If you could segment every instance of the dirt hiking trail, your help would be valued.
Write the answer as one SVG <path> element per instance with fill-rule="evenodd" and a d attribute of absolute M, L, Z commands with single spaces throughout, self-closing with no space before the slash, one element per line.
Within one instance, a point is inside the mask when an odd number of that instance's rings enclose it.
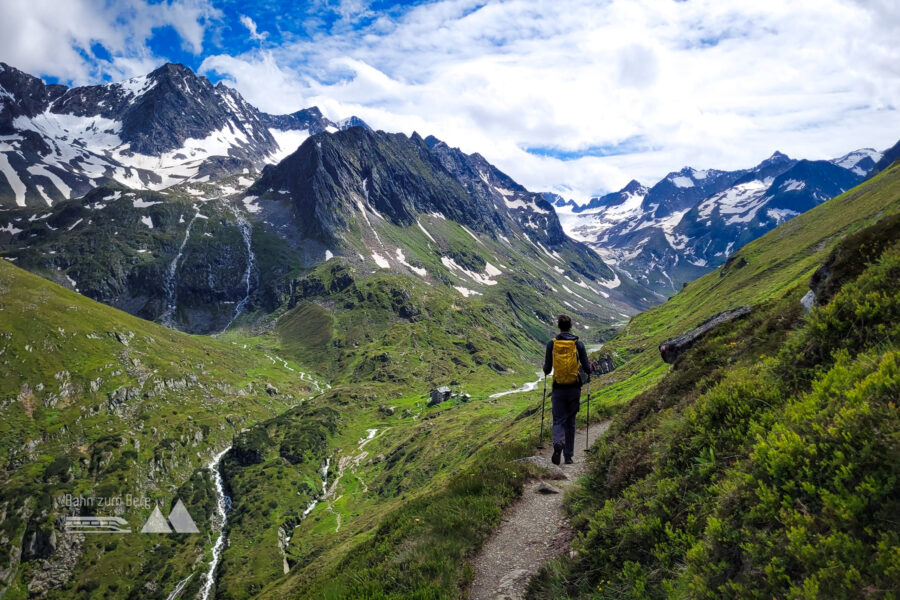
<path fill-rule="evenodd" d="M 550 463 L 551 471 L 546 476 L 526 483 L 522 496 L 505 510 L 500 526 L 487 541 L 473 561 L 474 579 L 469 591 L 469 600 L 518 600 L 523 598 L 528 581 L 544 563 L 566 552 L 574 535 L 563 508 L 564 494 L 585 472 L 585 428 L 576 432 L 574 464 L 558 466 L 561 472 Z M 611 421 L 591 424 L 589 446 L 608 430 Z M 535 456 L 543 457 L 548 465 L 553 445 L 545 439 L 543 450 L 537 450 Z"/>

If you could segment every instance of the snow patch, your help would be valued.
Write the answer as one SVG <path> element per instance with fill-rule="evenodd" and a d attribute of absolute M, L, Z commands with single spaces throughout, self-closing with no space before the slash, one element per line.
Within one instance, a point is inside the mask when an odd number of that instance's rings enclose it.
<path fill-rule="evenodd" d="M 789 179 L 782 184 L 781 188 L 783 192 L 796 191 L 803 190 L 806 186 L 805 182 Z"/>
<path fill-rule="evenodd" d="M 25 197 L 26 187 L 19 177 L 15 170 L 9 162 L 5 152 L 0 152 L 0 171 L 6 178 L 15 195 L 16 206 L 25 207 Z"/>
<path fill-rule="evenodd" d="M 778 225 L 790 219 L 799 214 L 800 213 L 787 209 L 768 209 L 766 212 L 769 217 L 770 218 L 775 220 Z"/>
<path fill-rule="evenodd" d="M 435 240 L 428 231 L 424 228 L 422 224 L 417 220 L 416 222 L 421 231 L 434 243 L 438 243 Z"/>
<path fill-rule="evenodd" d="M 453 286 L 457 291 L 465 297 L 475 296 L 482 295 L 481 293 L 461 286 Z"/>
<path fill-rule="evenodd" d="M 28 167 L 28 172 L 34 175 L 43 176 L 50 180 L 63 196 L 66 199 L 71 198 L 71 188 L 63 182 L 59 176 L 52 172 L 42 165 L 33 165 Z M 51 201 L 48 201 L 48 205 L 50 205 Z"/>
<path fill-rule="evenodd" d="M 155 87 L 157 82 L 146 75 L 142 75 L 124 81 L 116 85 L 128 98 L 129 103 L 133 104 L 136 100 Z"/>
<path fill-rule="evenodd" d="M 614 277 L 612 281 L 599 280 L 599 284 L 609 289 L 613 289 L 617 287 L 621 284 L 621 280 L 619 279 L 618 274 L 614 272 Z"/>
<path fill-rule="evenodd" d="M 371 256 L 378 266 L 385 269 L 390 268 L 390 264 L 388 260 L 384 257 L 377 253 L 373 252 Z"/>
<path fill-rule="evenodd" d="M 500 270 L 489 262 L 486 262 L 485 272 L 488 276 L 492 277 L 496 277 L 502 274 Z"/>
<path fill-rule="evenodd" d="M 427 273 L 426 269 L 420 267 L 416 267 L 408 263 L 403 252 L 399 247 L 395 251 L 398 261 L 405 266 L 421 277 L 425 277 Z"/>
<path fill-rule="evenodd" d="M 262 209 L 256 202 L 258 198 L 257 196 L 251 196 L 247 196 L 242 200 L 245 210 L 250 213 L 253 214 L 259 213 Z"/>
<path fill-rule="evenodd" d="M 677 187 L 682 188 L 691 188 L 695 185 L 693 180 L 687 177 L 683 176 L 676 176 L 671 179 L 672 183 Z"/>
<path fill-rule="evenodd" d="M 144 200 L 140 198 L 136 198 L 138 199 L 133 200 L 133 206 L 137 209 L 150 207 L 162 203 L 161 201 L 153 201 L 149 202 Z"/>
<path fill-rule="evenodd" d="M 497 284 L 497 282 L 489 277 L 475 272 L 465 268 L 460 265 L 453 259 L 447 256 L 443 256 L 441 260 L 445 267 L 452 271 L 458 271 L 464 274 L 474 281 L 483 285 L 487 285 L 491 286 Z"/>

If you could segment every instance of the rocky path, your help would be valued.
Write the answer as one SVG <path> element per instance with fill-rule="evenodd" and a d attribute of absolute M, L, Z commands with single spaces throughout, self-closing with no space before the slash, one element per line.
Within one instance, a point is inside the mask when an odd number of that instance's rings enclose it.
<path fill-rule="evenodd" d="M 545 478 L 532 481 L 526 484 L 522 497 L 505 511 L 500 527 L 485 544 L 473 562 L 474 578 L 469 594 L 470 600 L 516 600 L 523 598 L 527 582 L 544 563 L 567 551 L 573 534 L 563 508 L 564 492 L 585 473 L 585 450 L 586 430 L 576 431 L 574 464 L 553 468 L 549 461 L 552 451 L 552 446 L 545 441 L 545 448 L 535 455 L 544 459 L 551 469 Z M 589 445 L 606 432 L 610 421 L 591 425 Z"/>

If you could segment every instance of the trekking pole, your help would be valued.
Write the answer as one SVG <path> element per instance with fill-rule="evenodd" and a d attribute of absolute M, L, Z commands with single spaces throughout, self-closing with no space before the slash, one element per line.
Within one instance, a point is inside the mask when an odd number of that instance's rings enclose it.
<path fill-rule="evenodd" d="M 590 414 L 590 409 L 591 387 L 591 382 L 589 379 L 588 384 L 587 411 L 586 422 L 586 430 L 585 451 L 587 454 L 589 446 L 589 436 Z"/>
<path fill-rule="evenodd" d="M 544 416 L 544 411 L 546 395 L 546 375 L 544 378 L 543 393 L 541 411 L 540 439 L 538 448 L 541 449 L 543 448 L 543 438 Z"/>

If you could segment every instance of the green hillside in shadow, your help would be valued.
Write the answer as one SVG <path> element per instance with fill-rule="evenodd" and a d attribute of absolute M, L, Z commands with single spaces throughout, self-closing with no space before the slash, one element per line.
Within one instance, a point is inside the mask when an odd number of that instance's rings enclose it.
<path fill-rule="evenodd" d="M 300 404 L 310 393 L 310 384 L 262 350 L 238 347 L 231 342 L 179 333 L 93 301 L 5 262 L 0 260 L 0 404 L 0 522 L 3 538 L 0 558 L 13 577 L 2 584 L 8 598 L 26 597 L 28 586 L 51 597 L 99 596 L 110 597 L 163 597 L 196 568 L 192 565 L 207 560 L 214 535 L 210 519 L 215 500 L 206 463 L 246 426 Z M 179 496 L 194 517 L 203 535 L 154 537 L 141 535 L 71 537 L 57 533 L 57 518 L 67 515 L 101 514 L 59 504 L 66 494 L 76 497 L 147 497 L 152 504 L 119 512 L 136 533 L 156 503 L 167 514 Z M 58 559 L 65 553 L 75 558 L 60 569 Z M 199 590 L 199 576 L 188 589 Z"/>

